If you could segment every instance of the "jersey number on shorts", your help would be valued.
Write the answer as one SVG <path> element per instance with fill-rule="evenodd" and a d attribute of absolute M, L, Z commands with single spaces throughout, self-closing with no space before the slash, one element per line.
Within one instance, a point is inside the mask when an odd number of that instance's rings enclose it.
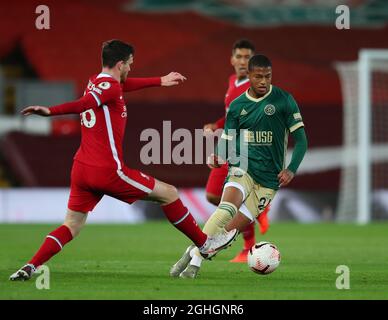
<path fill-rule="evenodd" d="M 81 125 L 83 125 L 88 128 L 92 128 L 95 125 L 96 121 L 96 116 L 93 110 L 92 109 L 88 109 L 81 114 Z"/>
<path fill-rule="evenodd" d="M 261 212 L 268 206 L 271 201 L 271 199 L 265 197 L 261 197 L 263 198 L 260 198 L 258 207 L 259 211 L 260 212 Z"/>

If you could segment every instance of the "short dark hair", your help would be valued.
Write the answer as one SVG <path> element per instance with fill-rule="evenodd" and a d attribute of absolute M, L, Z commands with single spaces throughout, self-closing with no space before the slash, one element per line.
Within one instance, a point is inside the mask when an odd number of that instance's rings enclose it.
<path fill-rule="evenodd" d="M 111 68 L 115 66 L 117 62 L 122 61 L 127 61 L 130 56 L 134 54 L 134 49 L 131 45 L 119 40 L 114 39 L 104 42 L 102 46 L 102 63 L 103 67 L 107 67 Z"/>
<path fill-rule="evenodd" d="M 241 40 L 237 40 L 233 45 L 232 52 L 232 54 L 234 54 L 236 49 L 249 49 L 253 52 L 255 52 L 255 47 L 252 42 L 246 39 L 239 39 Z"/>
<path fill-rule="evenodd" d="M 251 57 L 248 63 L 248 70 L 251 71 L 256 67 L 272 67 L 272 64 L 269 58 L 264 55 L 258 54 Z"/>

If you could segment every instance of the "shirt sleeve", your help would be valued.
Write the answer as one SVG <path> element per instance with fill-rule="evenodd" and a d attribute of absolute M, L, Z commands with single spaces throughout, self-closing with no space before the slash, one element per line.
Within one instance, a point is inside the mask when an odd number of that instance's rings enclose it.
<path fill-rule="evenodd" d="M 50 107 L 50 115 L 76 114 L 82 113 L 86 110 L 97 106 L 96 100 L 93 97 L 90 93 L 88 93 L 81 98 L 75 101 L 69 102 L 54 106 Z"/>
<path fill-rule="evenodd" d="M 292 134 L 291 134 L 295 142 L 295 145 L 290 164 L 289 163 L 288 169 L 294 173 L 295 174 L 299 167 L 302 161 L 307 150 L 307 139 L 304 128 L 302 127 L 292 132 Z"/>
<path fill-rule="evenodd" d="M 286 123 L 288 128 L 291 133 L 295 131 L 297 129 L 304 126 L 303 120 L 298 106 L 295 100 L 292 96 L 293 95 L 289 95 L 287 99 L 286 121 Z"/>
<path fill-rule="evenodd" d="M 97 106 L 100 106 L 120 96 L 121 94 L 121 88 L 118 82 L 113 82 L 105 81 L 97 84 L 92 90 L 87 93 L 91 95 L 92 95 L 96 102 Z"/>
<path fill-rule="evenodd" d="M 75 101 L 62 104 L 50 107 L 50 115 L 76 114 L 81 113 L 89 109 L 94 108 L 106 103 L 120 95 L 120 85 L 117 83 L 105 82 L 101 82 L 91 91 L 87 92 L 83 97 Z"/>
<path fill-rule="evenodd" d="M 134 91 L 149 87 L 156 87 L 161 86 L 161 77 L 153 77 L 149 78 L 127 78 L 123 85 L 123 91 L 126 92 Z"/>

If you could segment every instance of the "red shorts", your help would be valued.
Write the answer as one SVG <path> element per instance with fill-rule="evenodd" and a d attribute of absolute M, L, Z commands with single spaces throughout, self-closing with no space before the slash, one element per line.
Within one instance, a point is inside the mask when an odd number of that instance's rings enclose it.
<path fill-rule="evenodd" d="M 153 189 L 155 185 L 155 179 L 137 170 L 131 169 L 124 166 L 120 171 L 113 168 L 103 168 L 91 166 L 75 161 L 74 161 L 71 174 L 71 189 L 68 204 L 68 208 L 74 211 L 87 213 L 94 208 L 104 195 L 107 195 L 130 204 L 148 195 Z"/>
<path fill-rule="evenodd" d="M 228 166 L 229 165 L 225 164 L 220 167 L 221 168 L 216 168 L 212 169 L 209 175 L 206 187 L 206 192 L 221 197 L 222 195 L 224 183 L 228 173 Z"/>

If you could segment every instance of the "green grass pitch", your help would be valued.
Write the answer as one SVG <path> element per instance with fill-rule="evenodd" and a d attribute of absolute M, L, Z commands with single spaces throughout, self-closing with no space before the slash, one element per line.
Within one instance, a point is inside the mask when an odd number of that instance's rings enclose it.
<path fill-rule="evenodd" d="M 264 240 L 271 241 L 279 247 L 282 257 L 281 265 L 273 274 L 262 276 L 251 272 L 245 264 L 235 264 L 227 262 L 241 249 L 242 239 L 238 239 L 230 249 L 222 251 L 216 259 L 204 263 L 198 279 L 169 278 L 169 268 L 180 256 L 189 242 L 183 235 L 166 222 L 150 222 L 145 224 L 135 225 L 87 225 L 78 238 L 68 244 L 62 252 L 56 256 L 47 264 L 50 269 L 50 290 L 38 290 L 35 285 L 35 278 L 26 282 L 10 282 L 8 276 L 25 263 L 40 245 L 45 235 L 56 227 L 51 225 L 18 225 L 4 224 L 0 226 L 0 299 L 210 299 L 253 299 L 257 300 L 268 299 L 388 299 L 388 224 L 384 223 L 361 226 L 343 224 L 313 224 L 273 223 L 265 236 L 256 235 L 257 241 Z M 335 268 L 340 265 L 347 265 L 350 270 L 350 289 L 338 290 L 335 285 L 338 275 Z"/>

